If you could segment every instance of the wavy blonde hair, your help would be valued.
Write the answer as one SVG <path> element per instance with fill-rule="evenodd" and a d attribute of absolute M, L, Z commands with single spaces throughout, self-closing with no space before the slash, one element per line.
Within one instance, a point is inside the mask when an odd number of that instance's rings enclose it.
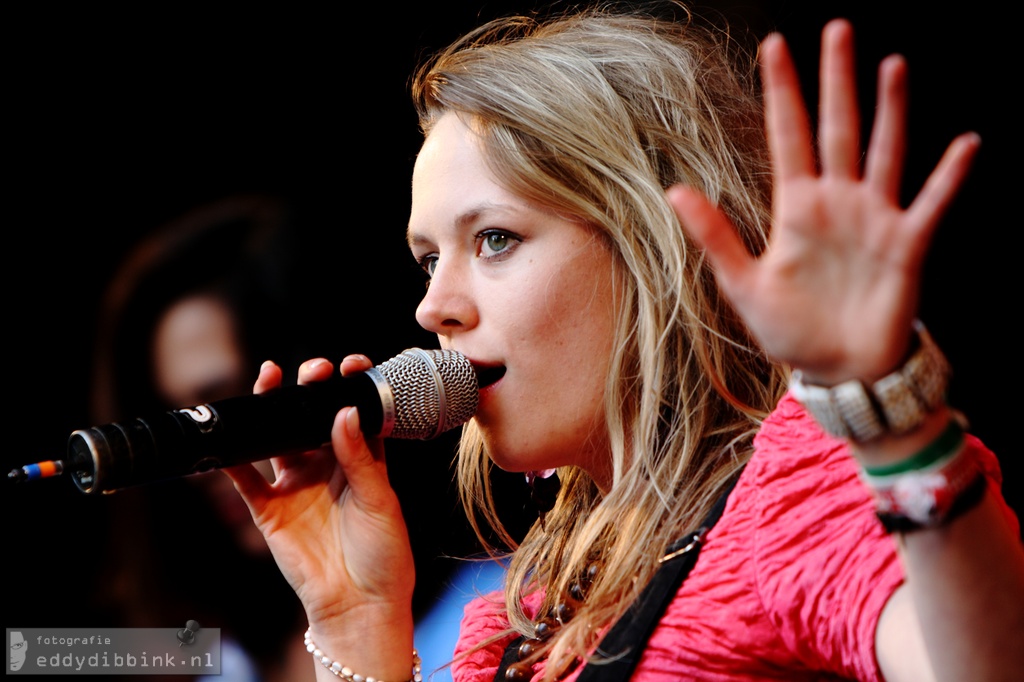
<path fill-rule="evenodd" d="M 514 550 L 504 600 L 512 629 L 529 636 L 533 624 L 521 605 L 526 593 L 545 591 L 544 610 L 552 607 L 597 556 L 602 566 L 578 612 L 537 655 L 549 657 L 548 678 L 554 678 L 581 652 L 593 650 L 598 632 L 621 616 L 656 570 L 662 549 L 697 525 L 752 453 L 752 437 L 785 389 L 784 371 L 767 358 L 721 293 L 704 255 L 686 236 L 663 192 L 678 182 L 698 188 L 727 212 L 753 254 L 763 250 L 769 229 L 770 171 L 753 60 L 719 30 L 699 27 L 688 13 L 682 20 L 664 20 L 649 14 L 598 6 L 542 20 L 519 16 L 489 22 L 430 59 L 414 76 L 412 90 L 424 135 L 444 112 L 459 112 L 480 133 L 489 165 L 499 182 L 528 200 L 589 224 L 609 245 L 620 292 L 614 355 L 606 382 L 605 409 L 614 485 L 603 495 L 585 472 L 570 466 L 559 470 L 562 486 L 555 508 L 517 544 L 501 526 L 490 489 L 490 461 L 474 424 L 464 427 L 458 466 L 462 499 L 482 541 L 484 521 Z"/>

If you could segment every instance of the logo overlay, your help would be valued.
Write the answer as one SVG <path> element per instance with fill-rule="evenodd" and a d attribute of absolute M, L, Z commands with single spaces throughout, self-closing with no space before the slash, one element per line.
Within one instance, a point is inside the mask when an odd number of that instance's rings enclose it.
<path fill-rule="evenodd" d="M 156 628 L 6 628 L 9 651 L 8 664 L 5 671 L 7 675 L 215 675 L 221 674 L 221 629 L 201 627 L 196 621 L 190 620 L 182 627 Z"/>

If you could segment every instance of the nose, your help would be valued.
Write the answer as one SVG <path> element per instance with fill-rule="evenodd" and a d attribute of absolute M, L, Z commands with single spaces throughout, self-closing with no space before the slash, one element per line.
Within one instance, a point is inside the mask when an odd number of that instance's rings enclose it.
<path fill-rule="evenodd" d="M 478 322 L 478 312 L 473 296 L 470 273 L 455 261 L 438 261 L 428 285 L 427 292 L 417 307 L 416 314 L 417 322 L 425 329 L 442 337 L 450 337 L 457 331 L 473 328 Z"/>

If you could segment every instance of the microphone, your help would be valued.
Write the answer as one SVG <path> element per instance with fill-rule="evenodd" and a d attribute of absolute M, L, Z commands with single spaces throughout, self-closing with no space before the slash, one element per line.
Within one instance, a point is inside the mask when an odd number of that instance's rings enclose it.
<path fill-rule="evenodd" d="M 9 480 L 22 480 L 69 473 L 76 486 L 84 493 L 110 492 L 118 489 L 264 459 L 276 455 L 315 449 L 330 441 L 330 434 L 335 416 L 342 407 L 354 406 L 359 409 L 361 429 L 371 437 L 429 440 L 469 420 L 476 411 L 479 397 L 477 374 L 466 356 L 454 351 L 412 348 L 365 372 L 315 383 L 277 388 L 262 394 L 235 397 L 126 422 L 108 424 L 74 431 L 69 437 L 67 458 L 62 462 L 46 462 L 26 466 L 8 473 Z"/>

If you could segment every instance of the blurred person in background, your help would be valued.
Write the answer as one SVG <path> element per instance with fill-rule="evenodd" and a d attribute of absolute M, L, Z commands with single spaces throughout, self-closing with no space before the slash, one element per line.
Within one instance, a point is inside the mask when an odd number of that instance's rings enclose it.
<path fill-rule="evenodd" d="M 275 353 L 288 358 L 294 353 L 277 332 L 289 315 L 293 262 L 288 209 L 283 201 L 267 196 L 240 194 L 202 205 L 155 231 L 132 250 L 111 279 L 101 303 L 90 404 L 94 423 L 109 423 L 248 393 L 261 359 Z M 109 575 L 96 597 L 121 625 L 135 627 L 170 627 L 194 618 L 201 626 L 222 628 L 222 681 L 259 682 L 312 679 L 304 649 L 294 641 L 302 626 L 299 604 L 275 570 L 264 540 L 255 529 L 224 475 L 199 475 L 119 492 L 111 496 L 111 526 L 103 553 Z M 247 596 L 253 587 L 260 591 L 259 600 Z"/>

